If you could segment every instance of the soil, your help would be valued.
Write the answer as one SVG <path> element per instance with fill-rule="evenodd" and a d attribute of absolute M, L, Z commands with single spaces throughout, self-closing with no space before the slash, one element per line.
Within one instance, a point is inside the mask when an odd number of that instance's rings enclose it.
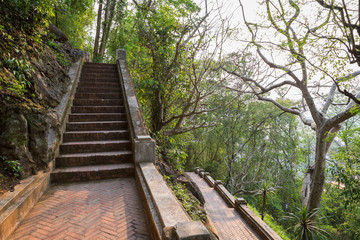
<path fill-rule="evenodd" d="M 9 176 L 1 167 L 0 172 L 0 196 L 5 193 L 9 191 L 14 191 L 15 186 L 20 183 L 20 181 L 17 177 L 11 176 Z"/>

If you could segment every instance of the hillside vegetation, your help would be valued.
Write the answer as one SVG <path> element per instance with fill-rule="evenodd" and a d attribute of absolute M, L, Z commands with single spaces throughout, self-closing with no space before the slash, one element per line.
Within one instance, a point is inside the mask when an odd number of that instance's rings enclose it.
<path fill-rule="evenodd" d="M 46 1 L 1 1 L 0 20 L 1 37 L 0 42 L 0 152 L 0 191 L 11 189 L 19 179 L 36 173 L 47 168 L 49 162 L 53 157 L 53 150 L 59 137 L 59 120 L 55 109 L 66 92 L 70 80 L 67 73 L 71 63 L 78 60 L 81 54 L 81 50 L 73 49 L 65 34 L 49 24 L 48 20 L 52 5 Z"/>

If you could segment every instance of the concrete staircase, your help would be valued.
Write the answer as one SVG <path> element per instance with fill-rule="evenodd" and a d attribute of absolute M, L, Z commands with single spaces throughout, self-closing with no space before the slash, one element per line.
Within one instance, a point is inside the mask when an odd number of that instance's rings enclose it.
<path fill-rule="evenodd" d="M 132 160 L 132 148 L 128 130 L 125 109 L 123 102 L 116 65 L 112 64 L 84 63 L 73 103 L 63 138 L 63 142 L 60 147 L 60 153 L 56 160 L 55 169 L 51 174 L 51 182 L 85 181 L 128 176 L 134 176 L 135 169 Z"/>

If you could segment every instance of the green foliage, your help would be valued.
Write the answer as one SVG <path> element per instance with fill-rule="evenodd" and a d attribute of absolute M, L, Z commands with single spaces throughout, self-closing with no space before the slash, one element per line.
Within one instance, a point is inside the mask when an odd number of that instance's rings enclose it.
<path fill-rule="evenodd" d="M 7 85 L 7 89 L 14 94 L 19 97 L 23 97 L 28 91 L 31 87 L 31 83 L 28 79 L 31 77 L 31 73 L 35 72 L 34 71 L 34 70 L 28 61 L 24 59 L 20 59 L 12 58 L 10 59 L 5 59 L 3 62 L 4 66 L 12 73 L 15 78 L 15 81 L 6 81 L 8 80 L 2 78 L 1 80 L 3 84 Z"/>
<path fill-rule="evenodd" d="M 26 79 L 30 77 L 31 77 L 31 73 L 35 71 L 33 69 L 27 60 L 20 60 L 13 58 L 4 61 L 5 66 L 12 72 L 15 77 L 24 88 L 26 88 L 31 86 L 31 83 Z"/>
<path fill-rule="evenodd" d="M 176 182 L 175 183 L 171 182 L 169 177 L 165 176 L 164 177 L 165 179 L 172 190 L 184 208 L 191 218 L 192 220 L 197 221 L 201 221 L 205 223 L 207 218 L 204 210 L 201 206 L 200 202 L 192 195 L 189 192 L 184 185 L 181 184 Z"/>
<path fill-rule="evenodd" d="M 59 63 L 63 66 L 69 66 L 71 62 L 70 61 L 70 60 L 65 58 L 64 54 L 62 54 L 59 50 L 59 45 L 55 42 L 52 40 L 50 40 L 46 42 L 46 45 L 50 47 L 55 55 Z"/>
<path fill-rule="evenodd" d="M 346 205 L 354 203 L 355 204 L 360 203 L 360 142 L 360 128 L 354 128 L 352 129 L 348 129 L 341 132 L 340 137 L 343 141 L 344 145 L 337 148 L 335 153 L 333 155 L 334 162 L 332 167 L 331 172 L 340 186 L 341 192 L 345 197 L 345 201 Z"/>
<path fill-rule="evenodd" d="M 248 95 L 239 98 L 234 94 L 221 92 L 213 95 L 213 108 L 221 107 L 216 111 L 206 116 L 216 121 L 217 125 L 211 129 L 198 130 L 195 134 L 195 140 L 191 143 L 188 161 L 186 168 L 190 170 L 195 166 L 199 166 L 211 172 L 214 177 L 220 176 L 227 188 L 234 193 L 251 192 L 258 189 L 257 183 L 269 181 L 276 183 L 283 173 L 288 170 L 294 174 L 293 169 L 294 164 L 298 161 L 298 148 L 296 147 L 298 142 L 297 123 L 293 116 L 283 114 L 275 107 L 270 104 L 265 104 L 251 100 Z"/>
<path fill-rule="evenodd" d="M 23 170 L 19 162 L 15 160 L 7 160 L 7 158 L 3 156 L 0 156 L 0 157 L 4 163 L 4 170 L 9 174 L 12 176 L 19 177 L 21 172 L 23 171 Z"/>
<path fill-rule="evenodd" d="M 271 215 L 265 215 L 264 220 L 265 223 L 272 229 L 284 240 L 288 240 L 292 239 L 290 237 L 286 232 L 282 226 L 277 223 Z M 253 211 L 259 218 L 261 216 L 257 209 L 254 207 L 248 204 L 248 206 L 252 212 Z"/>
<path fill-rule="evenodd" d="M 189 134 L 180 135 L 172 137 L 168 137 L 160 136 L 158 134 L 156 139 L 159 144 L 158 153 L 175 169 L 181 171 L 183 171 L 188 156 L 186 152 L 187 147 L 188 145 L 188 141 L 191 137 L 191 135 Z"/>
<path fill-rule="evenodd" d="M 360 208 L 358 204 L 352 204 L 351 207 L 346 206 L 347 197 L 343 194 L 341 189 L 333 184 L 327 184 L 325 190 L 319 213 L 320 219 L 319 217 L 318 222 L 319 226 L 327 231 L 331 237 L 330 239 L 342 239 L 355 240 L 360 238 Z"/>
<path fill-rule="evenodd" d="M 210 88 L 209 82 L 205 80 L 205 73 L 199 77 L 204 61 L 199 60 L 202 56 L 197 55 L 204 43 L 200 34 L 195 29 L 202 23 L 202 19 L 199 15 L 199 9 L 193 1 L 187 0 L 178 1 L 162 0 L 153 3 L 150 8 L 145 4 L 136 4 L 134 13 L 128 10 L 121 12 L 123 17 L 120 23 L 116 24 L 110 35 L 109 45 L 113 54 L 109 59 L 114 59 L 115 48 L 120 47 L 127 49 L 127 57 L 133 80 L 137 89 L 138 96 L 145 118 L 152 133 L 156 135 L 159 131 L 163 136 L 171 136 L 188 131 L 195 125 L 201 125 L 195 116 L 198 109 L 205 105 L 200 103 L 200 96 Z"/>
<path fill-rule="evenodd" d="M 85 50 L 91 50 L 93 42 L 90 29 L 92 24 L 95 17 L 94 4 L 94 0 L 56 0 L 56 2 L 54 5 L 54 14 L 52 18 L 51 17 L 51 22 L 63 31 L 68 37 L 70 42 L 74 47 L 79 48 Z"/>
<path fill-rule="evenodd" d="M 47 25 L 47 19 L 53 15 L 52 6 L 55 0 L 0 0 L 1 5 L 0 14 L 0 18 L 2 27 L 6 29 L 11 31 L 13 29 L 20 30 L 30 36 L 35 36 L 40 33 L 38 28 L 42 28 Z"/>
<path fill-rule="evenodd" d="M 313 209 L 312 211 L 308 211 L 306 207 L 305 206 L 301 208 L 298 208 L 296 213 L 289 213 L 289 215 L 285 217 L 285 218 L 294 223 L 293 227 L 293 231 L 297 235 L 296 239 L 301 240 L 311 240 L 316 239 L 317 236 L 322 237 L 326 236 L 327 232 L 321 228 L 317 226 L 316 225 L 316 221 L 315 223 L 314 217 L 320 209 Z"/>
<path fill-rule="evenodd" d="M 46 45 L 50 47 L 50 48 L 54 50 L 58 50 L 59 48 L 59 44 L 57 44 L 52 38 L 50 41 L 49 39 L 46 43 Z"/>

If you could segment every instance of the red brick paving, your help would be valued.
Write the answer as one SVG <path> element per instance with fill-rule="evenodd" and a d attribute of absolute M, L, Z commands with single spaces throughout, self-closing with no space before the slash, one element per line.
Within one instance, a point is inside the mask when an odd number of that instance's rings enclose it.
<path fill-rule="evenodd" d="M 32 239 L 49 239 L 53 240 L 60 239 L 137 239 L 142 240 L 151 239 L 145 216 L 144 210 L 135 179 L 131 177 L 115 179 L 75 183 L 54 186 L 47 192 L 43 196 L 26 217 L 9 239 L 19 239 L 23 240 Z"/>
<path fill-rule="evenodd" d="M 198 174 L 194 173 L 187 173 L 198 186 L 200 189 L 204 197 L 206 202 L 204 206 L 208 214 L 209 219 L 210 218 L 214 225 L 220 238 L 224 240 L 244 240 L 261 239 L 254 231 L 242 218 L 236 211 L 234 208 L 230 208 L 217 192 L 214 188 L 210 187 L 205 180 L 201 178 Z"/>

